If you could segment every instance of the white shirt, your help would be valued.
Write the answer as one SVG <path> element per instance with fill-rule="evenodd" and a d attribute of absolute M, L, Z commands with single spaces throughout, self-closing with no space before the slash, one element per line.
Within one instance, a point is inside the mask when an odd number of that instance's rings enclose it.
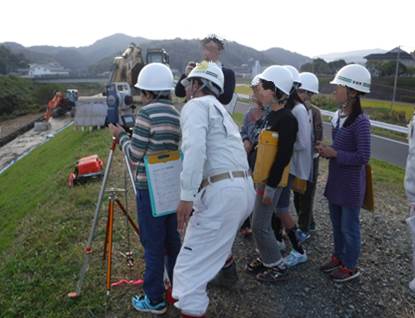
<path fill-rule="evenodd" d="M 184 155 L 183 162 L 183 169 L 181 175 L 181 200 L 188 201 L 194 200 L 203 179 L 226 172 L 233 171 L 248 171 L 249 168 L 246 155 L 238 127 L 220 102 L 213 96 L 204 96 L 192 99 L 185 104 L 181 112 L 182 144 L 181 149 Z"/>
<path fill-rule="evenodd" d="M 407 161 L 406 165 L 405 182 L 405 188 L 408 200 L 411 204 L 415 205 L 415 112 L 411 122 L 409 125 L 409 129 L 408 140 L 409 145 Z"/>
<path fill-rule="evenodd" d="M 342 111 L 338 110 L 334 113 L 332 120 L 331 121 L 332 128 L 337 128 L 337 125 L 339 125 L 338 129 L 339 128 L 342 128 L 347 118 L 347 116 L 343 116 L 339 113 Z M 339 118 L 340 116 L 340 120 Z"/>
<path fill-rule="evenodd" d="M 297 120 L 298 124 L 298 129 L 296 141 L 294 144 L 294 149 L 290 167 L 290 173 L 295 176 L 303 180 L 309 180 L 311 174 L 313 153 L 311 136 L 312 132 L 312 127 L 311 122 L 308 111 L 304 105 L 299 103 L 292 108 L 292 113 Z"/>

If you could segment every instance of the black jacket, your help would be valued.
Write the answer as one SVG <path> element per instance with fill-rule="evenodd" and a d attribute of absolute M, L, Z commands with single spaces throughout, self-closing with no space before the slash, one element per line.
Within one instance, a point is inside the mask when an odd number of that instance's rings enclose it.
<path fill-rule="evenodd" d="M 266 129 L 273 131 L 278 132 L 279 136 L 276 157 L 273 164 L 267 181 L 267 185 L 275 188 L 280 183 L 284 169 L 290 162 L 293 152 L 294 144 L 296 140 L 298 129 L 298 123 L 291 111 L 285 108 L 283 108 L 277 111 L 271 111 L 266 119 Z"/>
<path fill-rule="evenodd" d="M 219 96 L 218 100 L 224 105 L 229 104 L 232 99 L 235 88 L 235 75 L 233 71 L 233 70 L 222 67 L 222 70 L 224 74 L 224 92 L 223 94 Z M 185 97 L 186 93 L 185 94 L 185 89 L 181 82 L 186 76 L 187 75 L 183 74 L 182 75 L 176 85 L 175 90 L 175 95 L 178 97 Z"/>

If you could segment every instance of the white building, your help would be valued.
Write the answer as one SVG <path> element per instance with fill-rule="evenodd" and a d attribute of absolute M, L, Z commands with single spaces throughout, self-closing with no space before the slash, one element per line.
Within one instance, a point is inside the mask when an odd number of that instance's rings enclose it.
<path fill-rule="evenodd" d="M 47 64 L 30 64 L 29 72 L 28 73 L 29 77 L 33 78 L 38 77 L 59 76 L 69 76 L 69 71 L 65 70 L 62 66 L 56 63 L 49 63 Z"/>
<path fill-rule="evenodd" d="M 262 72 L 262 68 L 259 61 L 257 60 L 256 60 L 252 68 L 252 78 L 261 73 Z"/>

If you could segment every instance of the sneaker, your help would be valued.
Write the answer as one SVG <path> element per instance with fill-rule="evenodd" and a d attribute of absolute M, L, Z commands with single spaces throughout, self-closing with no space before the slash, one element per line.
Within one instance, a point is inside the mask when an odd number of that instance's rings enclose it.
<path fill-rule="evenodd" d="M 269 268 L 261 273 L 256 274 L 256 279 L 261 282 L 268 283 L 276 283 L 283 280 L 287 277 L 289 271 L 285 268 L 281 268 L 280 266 L 275 266 L 271 268 Z"/>
<path fill-rule="evenodd" d="M 330 274 L 330 277 L 334 280 L 332 281 L 340 283 L 349 281 L 358 277 L 360 274 L 359 270 L 357 268 L 353 269 L 349 269 L 343 266 L 341 266 L 335 271 Z"/>
<path fill-rule="evenodd" d="M 246 268 L 245 268 L 247 272 L 255 275 L 264 271 L 268 268 L 264 266 L 262 262 L 259 258 L 257 258 L 255 259 L 246 265 Z"/>
<path fill-rule="evenodd" d="M 305 232 L 304 233 L 301 229 L 297 229 L 296 234 L 297 239 L 302 243 L 310 238 L 312 236 L 309 233 Z"/>
<path fill-rule="evenodd" d="M 339 268 L 342 264 L 340 260 L 335 256 L 331 256 L 331 260 L 319 267 L 322 272 L 329 273 Z"/>
<path fill-rule="evenodd" d="M 281 253 L 285 252 L 286 248 L 286 245 L 284 240 L 281 241 L 277 240 L 277 245 Z"/>
<path fill-rule="evenodd" d="M 240 230 L 240 234 L 245 238 L 247 238 L 251 236 L 252 234 L 252 229 L 249 227 L 244 227 L 246 228 L 241 228 Z"/>
<path fill-rule="evenodd" d="M 238 276 L 236 268 L 236 264 L 234 260 L 228 267 L 223 267 L 218 273 L 209 283 L 209 285 L 219 287 L 232 288 L 236 284 L 238 280 Z"/>
<path fill-rule="evenodd" d="M 412 296 L 415 296 L 415 277 L 409 284 L 409 289 Z"/>
<path fill-rule="evenodd" d="M 304 250 L 304 254 L 302 254 L 294 250 L 292 250 L 288 256 L 283 259 L 284 262 L 288 268 L 290 268 L 305 262 L 309 259 L 308 258 L 305 251 Z"/>
<path fill-rule="evenodd" d="M 132 301 L 132 305 L 137 311 L 144 312 L 149 312 L 155 314 L 161 314 L 159 315 L 166 313 L 167 309 L 167 303 L 164 301 L 159 302 L 161 303 L 155 304 L 151 304 L 151 302 L 147 295 L 144 295 L 140 296 L 133 296 Z"/>

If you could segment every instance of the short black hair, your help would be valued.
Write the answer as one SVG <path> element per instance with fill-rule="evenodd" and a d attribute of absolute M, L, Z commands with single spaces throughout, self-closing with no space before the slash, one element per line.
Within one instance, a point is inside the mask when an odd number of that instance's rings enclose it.
<path fill-rule="evenodd" d="M 272 81 L 268 81 L 263 79 L 260 79 L 260 81 L 264 90 L 271 90 L 276 94 L 276 98 L 279 99 L 281 99 L 282 98 L 284 94 L 281 90 L 276 87 Z"/>
<path fill-rule="evenodd" d="M 216 35 L 215 34 L 211 34 L 201 40 L 201 44 L 204 45 L 205 45 L 210 42 L 213 42 L 218 45 L 219 49 L 220 50 L 224 50 L 224 41 Z"/>
<path fill-rule="evenodd" d="M 171 100 L 171 92 L 169 91 L 157 91 L 159 92 L 154 91 L 144 90 L 140 90 L 141 93 L 144 94 L 146 93 L 151 95 L 153 98 L 154 99 L 159 99 L 159 98 Z"/>

